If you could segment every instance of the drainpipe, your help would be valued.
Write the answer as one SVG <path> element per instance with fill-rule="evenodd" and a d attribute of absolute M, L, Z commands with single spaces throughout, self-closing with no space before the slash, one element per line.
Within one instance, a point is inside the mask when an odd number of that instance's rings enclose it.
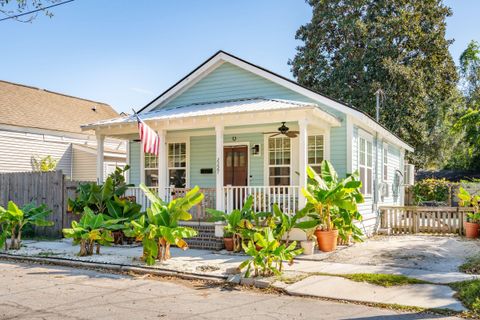
<path fill-rule="evenodd" d="M 373 210 L 376 214 L 377 217 L 374 231 L 375 233 L 378 231 L 380 218 L 380 213 L 378 209 L 379 195 L 379 181 L 378 176 L 379 178 L 378 172 L 379 164 L 378 166 L 379 159 L 378 154 L 379 156 L 379 138 L 378 131 L 376 131 L 375 138 L 375 170 L 374 185 Z M 376 120 L 379 124 L 380 116 L 380 96 L 384 94 L 382 90 L 378 89 L 375 93 L 376 97 Z"/>

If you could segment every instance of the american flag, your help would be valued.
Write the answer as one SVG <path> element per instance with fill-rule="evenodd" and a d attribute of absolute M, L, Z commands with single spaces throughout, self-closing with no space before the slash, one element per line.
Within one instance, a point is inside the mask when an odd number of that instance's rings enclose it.
<path fill-rule="evenodd" d="M 157 133 L 138 117 L 139 116 L 135 113 L 137 119 L 140 139 L 141 140 L 144 152 L 153 154 L 158 155 L 160 143 L 160 139 Z"/>

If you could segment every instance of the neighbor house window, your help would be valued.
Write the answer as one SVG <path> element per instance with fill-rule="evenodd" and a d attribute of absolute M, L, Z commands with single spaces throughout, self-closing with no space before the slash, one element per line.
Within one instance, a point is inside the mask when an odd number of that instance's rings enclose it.
<path fill-rule="evenodd" d="M 167 163 L 168 169 L 168 182 L 170 186 L 174 186 L 178 188 L 185 188 L 186 186 L 186 151 L 186 143 L 168 143 L 168 159 Z"/>
<path fill-rule="evenodd" d="M 314 169 L 318 173 L 320 173 L 321 163 L 324 159 L 324 139 L 323 135 L 317 135 L 313 136 L 308 136 L 308 165 Z"/>
<path fill-rule="evenodd" d="M 388 145 L 384 145 L 383 152 L 383 181 L 388 181 Z"/>
<path fill-rule="evenodd" d="M 372 141 L 368 140 L 363 137 L 359 137 L 359 162 L 358 166 L 360 175 L 360 179 L 362 183 L 361 192 L 365 195 L 372 195 L 373 177 L 373 166 L 372 145 Z"/>
<path fill-rule="evenodd" d="M 291 155 L 291 145 L 290 138 L 286 137 L 277 137 L 273 138 L 269 138 L 268 144 L 269 158 L 269 184 L 272 186 L 277 186 L 290 185 Z"/>
<path fill-rule="evenodd" d="M 145 173 L 145 184 L 150 187 L 153 187 L 158 186 L 158 158 L 155 154 L 145 153 L 144 157 Z"/>

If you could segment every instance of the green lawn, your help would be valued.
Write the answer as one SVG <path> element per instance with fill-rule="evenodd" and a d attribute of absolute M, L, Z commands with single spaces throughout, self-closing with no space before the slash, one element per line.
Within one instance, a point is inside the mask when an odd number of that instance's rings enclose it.
<path fill-rule="evenodd" d="M 459 267 L 460 271 L 470 274 L 480 274 L 480 255 L 476 255 L 476 256 L 469 257 L 464 264 L 463 264 Z"/>
<path fill-rule="evenodd" d="M 454 283 L 450 284 L 453 289 L 457 291 L 456 295 L 458 299 L 462 301 L 462 303 L 476 315 L 480 317 L 480 280 L 478 279 L 476 280 L 472 280 Z"/>

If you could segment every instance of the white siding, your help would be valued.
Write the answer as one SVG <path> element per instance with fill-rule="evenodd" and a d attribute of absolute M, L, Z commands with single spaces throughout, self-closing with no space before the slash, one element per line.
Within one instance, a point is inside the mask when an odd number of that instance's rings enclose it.
<path fill-rule="evenodd" d="M 95 154 L 74 148 L 73 151 L 73 180 L 84 181 L 96 181 L 96 156 Z"/>
<path fill-rule="evenodd" d="M 40 139 L 39 135 L 32 135 L 20 133 L 15 133 L 4 131 L 0 131 L 0 172 L 33 171 L 32 160 L 35 157 L 43 157 L 50 155 L 54 159 L 58 161 L 57 168 L 62 170 L 65 175 L 70 176 L 71 160 L 72 150 L 71 143 L 59 141 L 57 142 L 48 141 L 48 139 Z"/>

